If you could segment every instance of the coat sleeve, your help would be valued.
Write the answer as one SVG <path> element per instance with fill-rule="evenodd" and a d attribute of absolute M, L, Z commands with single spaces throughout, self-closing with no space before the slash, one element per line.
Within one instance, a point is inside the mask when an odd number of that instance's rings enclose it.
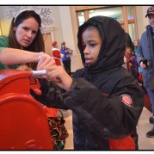
<path fill-rule="evenodd" d="M 143 39 L 144 35 L 142 35 L 139 45 L 136 55 L 137 56 L 137 60 L 138 64 L 139 64 L 141 60 L 144 60 L 143 55 L 142 49 Z"/>
<path fill-rule="evenodd" d="M 68 108 L 72 109 L 75 114 L 78 115 L 80 122 L 85 124 L 89 130 L 100 136 L 102 136 L 102 138 L 122 138 L 130 134 L 136 127 L 138 120 L 143 108 L 143 100 L 144 102 L 142 90 L 140 88 L 134 80 L 126 77 L 122 79 L 114 89 L 115 89 L 111 96 L 109 97 L 103 95 L 101 91 L 91 84 L 85 80 L 81 78 L 77 79 L 77 85 L 76 87 L 64 100 L 65 105 L 69 107 Z M 129 95 L 132 100 L 132 104 L 131 106 L 127 105 L 123 102 L 122 101 L 122 96 L 125 94 Z"/>
<path fill-rule="evenodd" d="M 56 108 L 61 109 L 68 109 L 66 105 L 63 102 L 63 97 L 62 93 L 63 93 L 61 89 L 56 86 L 56 85 L 49 81 L 45 79 L 39 79 L 40 85 L 41 86 L 40 89 L 42 92 L 42 94 L 40 95 L 36 95 L 31 89 L 31 94 L 33 97 L 35 99 L 42 104 L 47 106 L 48 107 Z"/>
<path fill-rule="evenodd" d="M 2 49 L 8 47 L 9 46 L 8 41 L 8 37 L 2 36 L 0 36 L 0 51 L 2 51 Z"/>

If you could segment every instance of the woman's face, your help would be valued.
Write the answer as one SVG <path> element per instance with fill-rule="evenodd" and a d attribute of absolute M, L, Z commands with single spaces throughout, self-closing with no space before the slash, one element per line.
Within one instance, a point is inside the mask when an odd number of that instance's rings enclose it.
<path fill-rule="evenodd" d="M 89 66 L 95 62 L 96 62 L 102 43 L 102 40 L 100 36 L 99 31 L 94 27 L 89 27 L 83 32 L 82 36 L 84 48 L 84 55 L 85 61 L 85 65 Z"/>
<path fill-rule="evenodd" d="M 31 17 L 31 18 L 26 19 L 20 24 L 16 27 L 14 27 L 15 34 L 17 41 L 22 47 L 26 47 L 30 46 L 30 45 L 33 41 L 35 39 L 39 26 L 39 25 L 35 19 Z"/>

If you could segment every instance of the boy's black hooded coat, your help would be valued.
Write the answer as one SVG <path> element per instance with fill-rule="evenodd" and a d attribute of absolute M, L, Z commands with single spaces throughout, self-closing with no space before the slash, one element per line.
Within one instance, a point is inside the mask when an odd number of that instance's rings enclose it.
<path fill-rule="evenodd" d="M 69 93 L 64 99 L 64 103 L 54 103 L 54 107 L 61 107 L 71 109 L 73 112 L 73 123 L 74 145 L 74 150 L 91 150 L 126 149 L 124 150 L 134 149 L 134 142 L 131 137 L 134 137 L 136 144 L 137 149 L 137 140 L 136 127 L 138 120 L 143 108 L 144 100 L 143 93 L 138 84 L 136 80 L 122 67 L 125 48 L 125 33 L 118 22 L 111 18 L 107 17 L 100 16 L 96 16 L 89 19 L 89 20 L 79 27 L 78 36 L 78 47 L 80 51 L 82 60 L 84 64 L 84 56 L 82 46 L 82 34 L 84 30 L 88 25 L 92 25 L 98 28 L 103 40 L 101 49 L 96 62 L 90 66 L 76 71 L 73 77 L 77 80 L 77 84 L 74 90 Z M 128 105 L 122 101 L 122 95 L 128 95 L 132 100 L 132 104 Z M 45 104 L 48 106 L 52 106 L 52 104 Z"/>
<path fill-rule="evenodd" d="M 74 91 L 65 99 L 65 103 L 69 108 L 73 110 L 74 146 L 75 150 L 89 150 L 112 149 L 125 149 L 132 148 L 133 144 L 129 136 L 130 134 L 132 137 L 135 132 L 137 123 L 143 107 L 144 102 L 143 95 L 142 91 L 138 85 L 137 81 L 122 67 L 125 48 L 125 33 L 118 22 L 111 18 L 99 16 L 90 19 L 85 23 L 79 27 L 78 36 L 78 47 L 80 51 L 83 62 L 84 64 L 84 56 L 82 48 L 82 35 L 83 31 L 87 25 L 93 25 L 98 28 L 103 40 L 101 49 L 97 61 L 89 67 L 86 67 L 76 72 L 73 77 L 77 79 L 77 85 Z M 133 102 L 131 107 L 127 105 L 121 101 L 121 95 L 128 94 L 131 98 Z M 113 140 L 115 139 L 121 139 L 119 140 Z"/>

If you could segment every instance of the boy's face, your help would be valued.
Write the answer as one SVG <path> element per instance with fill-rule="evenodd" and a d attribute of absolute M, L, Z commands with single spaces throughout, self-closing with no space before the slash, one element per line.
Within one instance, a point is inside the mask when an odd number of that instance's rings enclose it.
<path fill-rule="evenodd" d="M 102 43 L 102 40 L 100 36 L 99 31 L 94 27 L 89 27 L 83 32 L 82 36 L 84 48 L 84 52 L 85 64 L 87 66 L 89 66 L 95 62 L 96 62 Z"/>

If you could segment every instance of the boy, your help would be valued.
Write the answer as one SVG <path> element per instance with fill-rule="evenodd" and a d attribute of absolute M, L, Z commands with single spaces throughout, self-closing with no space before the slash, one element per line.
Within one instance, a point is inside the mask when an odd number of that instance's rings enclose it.
<path fill-rule="evenodd" d="M 56 83 L 60 87 L 66 91 L 63 95 L 64 102 L 58 103 L 57 106 L 62 104 L 73 111 L 74 150 L 119 150 L 133 150 L 138 148 L 137 143 L 137 139 L 136 126 L 141 113 L 142 112 L 144 100 L 142 91 L 137 82 L 129 73 L 129 72 L 122 67 L 125 48 L 125 44 L 124 40 L 125 36 L 125 32 L 117 21 L 111 18 L 102 16 L 96 16 L 89 19 L 89 20 L 79 27 L 78 36 L 78 47 L 81 54 L 81 57 L 85 67 L 75 72 L 72 78 L 67 74 L 63 67 L 54 65 L 51 66 L 47 69 L 48 73 L 48 79 Z"/>

